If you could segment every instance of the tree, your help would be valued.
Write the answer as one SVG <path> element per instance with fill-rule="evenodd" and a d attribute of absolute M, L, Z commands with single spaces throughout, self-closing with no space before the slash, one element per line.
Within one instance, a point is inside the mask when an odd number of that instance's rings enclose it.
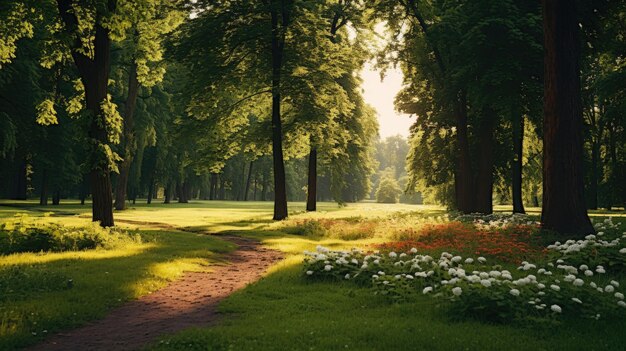
<path fill-rule="evenodd" d="M 399 185 L 397 181 L 393 175 L 393 169 L 389 168 L 383 173 L 379 185 L 376 191 L 376 198 L 377 202 L 382 203 L 397 203 L 402 192 L 402 190 Z"/>
<path fill-rule="evenodd" d="M 541 221 L 543 228 L 554 230 L 563 234 L 569 234 L 579 237 L 595 232 L 585 208 L 582 160 L 582 130 L 583 124 L 581 103 L 579 30 L 575 4 L 565 0 L 542 0 L 543 14 L 545 53 L 544 123 L 543 201 Z"/>

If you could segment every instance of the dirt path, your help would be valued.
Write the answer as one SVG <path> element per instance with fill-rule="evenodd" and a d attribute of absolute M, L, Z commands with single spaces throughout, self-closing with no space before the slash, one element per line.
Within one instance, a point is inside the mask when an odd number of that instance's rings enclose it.
<path fill-rule="evenodd" d="M 283 258 L 280 252 L 262 247 L 258 241 L 234 236 L 220 236 L 238 245 L 238 249 L 225 257 L 230 261 L 228 265 L 214 266 L 212 272 L 186 273 L 182 279 L 174 281 L 164 288 L 151 294 L 142 297 L 113 310 L 103 319 L 69 332 L 52 336 L 43 343 L 36 346 L 31 350 L 136 350 L 155 340 L 161 335 L 192 327 L 209 325 L 219 318 L 216 308 L 219 302 L 233 292 L 259 279 L 268 267 Z"/>

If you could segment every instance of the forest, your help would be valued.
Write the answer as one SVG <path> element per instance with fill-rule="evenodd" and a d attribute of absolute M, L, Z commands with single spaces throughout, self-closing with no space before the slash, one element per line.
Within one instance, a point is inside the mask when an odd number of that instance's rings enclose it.
<path fill-rule="evenodd" d="M 619 287 L 626 274 L 626 1 L 512 0 L 3 0 L 0 4 L 0 349 L 37 348 L 44 350 L 209 349 L 458 349 L 462 344 L 471 349 L 617 349 L 623 347 L 626 303 Z M 402 77 L 393 101 L 394 118 L 412 118 L 411 130 L 381 136 L 381 124 L 391 124 L 372 98 L 363 75 L 372 66 L 383 84 L 391 85 L 393 71 Z M 527 332 L 548 326 L 557 326 L 554 334 Z M 147 322 L 143 328 L 124 318 L 129 314 Z M 410 333 L 429 339 L 414 346 Z M 153 310 L 150 303 L 161 304 L 169 311 Z M 351 315 L 356 307 L 365 309 L 362 317 Z"/>

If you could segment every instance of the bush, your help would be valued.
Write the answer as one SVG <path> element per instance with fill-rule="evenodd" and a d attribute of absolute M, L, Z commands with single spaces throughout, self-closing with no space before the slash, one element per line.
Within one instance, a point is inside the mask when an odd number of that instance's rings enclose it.
<path fill-rule="evenodd" d="M 376 198 L 377 202 L 382 203 L 398 203 L 402 190 L 399 185 L 396 179 L 388 175 L 384 175 L 380 182 L 376 192 Z"/>
<path fill-rule="evenodd" d="M 122 244 L 132 242 L 140 243 L 142 238 L 137 234 L 133 235 L 119 228 L 103 228 L 95 223 L 79 227 L 67 227 L 52 223 L 40 223 L 24 215 L 6 223 L 0 224 L 0 254 L 8 254 L 24 252 L 54 252 L 84 250 L 99 248 L 107 249 L 117 247 Z"/>

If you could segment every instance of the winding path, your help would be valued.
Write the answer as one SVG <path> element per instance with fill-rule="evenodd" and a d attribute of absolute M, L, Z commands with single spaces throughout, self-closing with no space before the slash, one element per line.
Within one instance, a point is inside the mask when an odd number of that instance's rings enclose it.
<path fill-rule="evenodd" d="M 103 319 L 72 331 L 52 336 L 30 350 L 137 350 L 164 334 L 176 332 L 187 328 L 210 325 L 218 320 L 219 316 L 216 308 L 219 302 L 234 292 L 259 279 L 268 267 L 280 260 L 282 256 L 280 252 L 263 247 L 258 241 L 236 236 L 219 236 L 238 245 L 238 249 L 225 256 L 230 263 L 226 265 L 213 266 L 211 272 L 188 272 L 182 278 L 172 282 L 164 288 L 114 309 Z"/>

